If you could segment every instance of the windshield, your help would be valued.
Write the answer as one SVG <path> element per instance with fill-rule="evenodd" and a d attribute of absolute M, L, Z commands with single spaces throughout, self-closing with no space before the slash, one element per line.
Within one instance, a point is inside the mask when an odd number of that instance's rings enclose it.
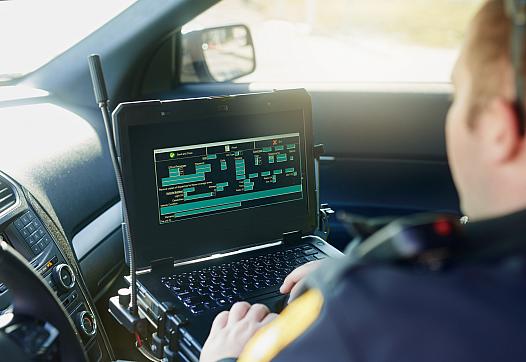
<path fill-rule="evenodd" d="M 102 26 L 135 2 L 137 0 L 111 0 L 65 1 L 19 0 L 15 1 L 0 1 L 0 82 L 11 80 L 31 72 L 45 64 L 77 43 Z"/>

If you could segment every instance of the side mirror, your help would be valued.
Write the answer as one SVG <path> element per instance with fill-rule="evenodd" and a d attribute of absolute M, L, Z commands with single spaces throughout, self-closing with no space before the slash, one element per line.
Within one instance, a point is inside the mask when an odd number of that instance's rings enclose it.
<path fill-rule="evenodd" d="M 182 35 L 182 76 L 181 81 L 218 82 L 227 82 L 242 77 L 251 73 L 255 70 L 256 65 L 255 60 L 255 52 L 251 35 L 247 26 L 243 25 L 232 25 L 193 31 Z"/>

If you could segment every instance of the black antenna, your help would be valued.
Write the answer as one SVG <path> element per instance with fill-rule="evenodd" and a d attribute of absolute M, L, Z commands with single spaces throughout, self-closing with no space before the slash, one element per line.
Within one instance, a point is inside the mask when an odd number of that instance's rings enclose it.
<path fill-rule="evenodd" d="M 137 301 L 136 279 L 135 256 L 129 224 L 127 209 L 125 200 L 122 176 L 120 165 L 120 161 L 117 156 L 112 124 L 109 111 L 109 100 L 102 68 L 100 56 L 95 54 L 88 57 L 88 61 L 95 97 L 102 114 L 104 121 L 109 149 L 112 162 L 115 173 L 118 189 L 122 205 L 123 218 L 124 220 L 122 224 L 123 234 L 127 242 L 129 255 L 129 260 L 131 284 L 131 300 L 130 311 L 133 316 L 138 316 Z"/>

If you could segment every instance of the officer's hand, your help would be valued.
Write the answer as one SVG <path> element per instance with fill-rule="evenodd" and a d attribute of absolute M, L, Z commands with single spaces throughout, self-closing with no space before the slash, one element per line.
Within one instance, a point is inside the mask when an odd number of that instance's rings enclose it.
<path fill-rule="evenodd" d="M 262 327 L 277 317 L 277 314 L 271 313 L 267 307 L 261 304 L 257 304 L 251 305 L 246 302 L 238 302 L 232 306 L 231 311 L 224 311 L 218 314 L 213 322 L 209 336 L 203 347 L 200 358 L 200 362 L 214 362 L 226 358 L 238 358 L 249 339 Z"/>
<path fill-rule="evenodd" d="M 298 293 L 301 288 L 301 282 L 307 275 L 311 273 L 315 270 L 321 265 L 321 260 L 309 262 L 293 270 L 285 279 L 281 287 L 280 286 L 280 291 L 282 294 L 286 294 L 290 293 L 289 302 L 296 298 Z"/>

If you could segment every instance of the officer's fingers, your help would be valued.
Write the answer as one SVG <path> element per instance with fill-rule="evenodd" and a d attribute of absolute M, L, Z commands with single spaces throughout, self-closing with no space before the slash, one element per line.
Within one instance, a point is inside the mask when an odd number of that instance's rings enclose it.
<path fill-rule="evenodd" d="M 245 316 L 251 307 L 249 303 L 245 302 L 238 302 L 233 305 L 228 316 L 228 325 L 231 325 L 245 317 Z"/>
<path fill-rule="evenodd" d="M 265 325 L 271 322 L 277 317 L 278 317 L 278 314 L 274 313 L 269 313 L 260 323 L 261 326 Z"/>
<path fill-rule="evenodd" d="M 285 279 L 281 287 L 280 288 L 280 292 L 283 294 L 288 294 L 297 282 L 303 278 L 308 272 L 311 267 L 311 262 L 308 263 L 303 265 L 293 270 Z"/>
<path fill-rule="evenodd" d="M 303 266 L 300 267 L 295 269 L 289 274 L 287 276 L 284 280 L 283 283 L 280 288 L 280 292 L 283 294 L 288 294 L 296 283 L 301 279 L 302 275 L 302 270 Z"/>
<path fill-rule="evenodd" d="M 267 306 L 266 306 L 262 304 L 255 304 L 250 307 L 250 308 L 245 317 L 247 319 L 251 321 L 259 322 L 263 320 L 269 313 L 270 315 L 270 311 Z"/>
<path fill-rule="evenodd" d="M 216 316 L 212 324 L 211 328 L 210 335 L 212 335 L 226 326 L 228 319 L 229 315 L 229 311 L 223 311 Z"/>
<path fill-rule="evenodd" d="M 300 293 L 303 288 L 303 284 L 304 284 L 303 280 L 300 280 L 299 282 L 294 285 L 290 292 L 290 295 L 287 303 L 289 304 L 300 295 Z"/>

